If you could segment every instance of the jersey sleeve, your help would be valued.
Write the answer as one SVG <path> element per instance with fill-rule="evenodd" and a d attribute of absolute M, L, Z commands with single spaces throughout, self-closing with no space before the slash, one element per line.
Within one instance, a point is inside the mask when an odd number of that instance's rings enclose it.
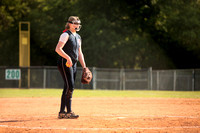
<path fill-rule="evenodd" d="M 69 35 L 67 34 L 69 33 L 62 33 L 59 39 L 59 41 L 60 41 L 64 43 L 66 43 Z"/>

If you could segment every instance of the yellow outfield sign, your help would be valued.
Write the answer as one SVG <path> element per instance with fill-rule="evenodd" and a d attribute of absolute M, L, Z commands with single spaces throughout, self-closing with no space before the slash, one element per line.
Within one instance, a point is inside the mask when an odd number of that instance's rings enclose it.
<path fill-rule="evenodd" d="M 19 22 L 19 66 L 29 67 L 30 65 L 30 22 Z"/>

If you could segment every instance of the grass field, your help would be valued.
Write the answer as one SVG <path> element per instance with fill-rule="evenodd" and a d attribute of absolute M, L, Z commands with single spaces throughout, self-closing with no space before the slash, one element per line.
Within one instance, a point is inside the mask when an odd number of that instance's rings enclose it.
<path fill-rule="evenodd" d="M 200 97 L 200 91 L 157 91 L 126 91 L 108 90 L 84 90 L 76 89 L 74 92 L 73 97 L 134 97 L 139 98 L 137 97 L 146 98 L 190 98 L 199 99 Z M 0 89 L 0 98 L 13 97 L 60 97 L 62 93 L 62 90 L 60 89 Z"/>

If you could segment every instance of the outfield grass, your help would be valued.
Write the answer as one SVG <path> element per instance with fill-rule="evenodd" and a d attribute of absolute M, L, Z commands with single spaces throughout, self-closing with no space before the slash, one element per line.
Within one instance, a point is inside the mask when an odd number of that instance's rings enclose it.
<path fill-rule="evenodd" d="M 189 91 L 128 91 L 102 90 L 82 90 L 76 89 L 74 92 L 73 97 L 132 97 L 151 98 L 200 98 L 200 91 L 193 91 L 195 92 Z M 62 90 L 60 89 L 0 89 L 0 98 L 7 97 L 60 97 L 62 93 Z"/>

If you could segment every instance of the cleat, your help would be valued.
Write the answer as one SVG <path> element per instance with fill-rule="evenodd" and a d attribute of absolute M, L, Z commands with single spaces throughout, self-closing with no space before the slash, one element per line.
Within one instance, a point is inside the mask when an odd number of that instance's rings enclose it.
<path fill-rule="evenodd" d="M 60 113 L 62 112 L 59 112 L 58 117 L 58 119 L 62 119 L 65 118 L 66 114 L 66 112 Z"/>
<path fill-rule="evenodd" d="M 66 113 L 66 114 L 65 118 L 68 119 L 76 119 L 80 116 L 79 115 L 75 115 L 75 113 L 73 112 L 69 112 L 71 113 Z"/>
<path fill-rule="evenodd" d="M 75 115 L 75 113 L 73 112 L 68 113 L 64 112 L 63 113 L 59 113 L 58 118 L 59 119 L 76 119 L 80 116 L 79 115 Z"/>

